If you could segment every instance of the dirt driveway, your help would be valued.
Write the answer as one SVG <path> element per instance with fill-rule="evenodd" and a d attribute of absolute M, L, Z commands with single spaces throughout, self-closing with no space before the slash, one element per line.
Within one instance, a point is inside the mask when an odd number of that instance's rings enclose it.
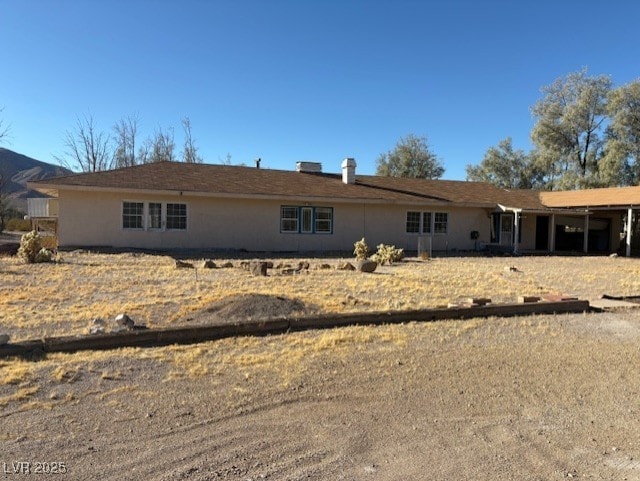
<path fill-rule="evenodd" d="M 135 480 L 297 480 L 306 479 L 367 480 L 479 480 L 640 479 L 640 312 L 630 312 L 460 321 L 312 331 L 260 338 L 229 339 L 197 345 L 147 349 L 124 349 L 115 353 L 53 355 L 38 364 L 14 361 L 1 365 L 0 466 L 9 471 L 19 462 L 28 462 L 32 474 L 0 473 L 3 479 Z M 34 474 L 38 463 L 64 463 L 65 475 Z"/>

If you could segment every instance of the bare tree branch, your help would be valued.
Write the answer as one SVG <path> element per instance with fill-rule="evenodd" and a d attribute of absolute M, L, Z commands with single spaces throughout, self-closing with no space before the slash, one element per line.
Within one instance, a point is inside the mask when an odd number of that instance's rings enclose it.
<path fill-rule="evenodd" d="M 195 142 L 192 136 L 190 119 L 186 116 L 182 121 L 185 137 L 183 153 L 183 162 L 188 163 L 202 163 L 202 158 L 198 154 L 198 150 L 196 146 L 195 147 Z"/>
<path fill-rule="evenodd" d="M 64 139 L 65 152 L 63 156 L 55 156 L 56 160 L 71 169 L 78 169 L 84 172 L 95 172 L 104 170 L 108 170 L 111 166 L 111 157 L 109 147 L 110 139 L 108 134 L 97 131 L 93 117 L 90 115 L 77 120 L 76 126 L 74 131 L 66 131 Z"/>

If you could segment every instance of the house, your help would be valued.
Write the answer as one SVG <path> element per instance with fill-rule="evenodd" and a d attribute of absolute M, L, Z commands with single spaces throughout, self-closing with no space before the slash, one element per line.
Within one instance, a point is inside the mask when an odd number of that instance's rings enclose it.
<path fill-rule="evenodd" d="M 407 250 L 468 251 L 492 247 L 522 252 L 578 251 L 583 252 L 616 252 L 622 245 L 628 256 L 631 246 L 631 229 L 622 237 L 626 221 L 640 205 L 640 187 L 564 192 L 545 192 L 501 189 L 487 183 L 399 178 L 357 175 L 355 159 L 344 159 L 341 174 L 324 173 L 319 162 L 298 162 L 295 170 L 290 171 L 210 164 L 156 163 L 100 172 L 69 175 L 29 183 L 30 188 L 52 196 L 50 207 L 38 205 L 38 210 L 56 218 L 60 248 L 97 247 L 159 249 L 207 249 L 288 252 L 321 251 L 351 251 L 355 241 L 365 237 L 371 246 L 381 243 L 393 244 Z"/>

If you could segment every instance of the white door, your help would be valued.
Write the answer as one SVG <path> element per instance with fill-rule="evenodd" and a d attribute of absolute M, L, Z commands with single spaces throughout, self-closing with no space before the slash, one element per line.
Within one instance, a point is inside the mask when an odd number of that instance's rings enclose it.
<path fill-rule="evenodd" d="M 513 242 L 513 227 L 514 229 L 513 220 L 513 216 L 509 214 L 501 214 L 500 229 L 500 244 L 504 246 L 512 246 Z"/>

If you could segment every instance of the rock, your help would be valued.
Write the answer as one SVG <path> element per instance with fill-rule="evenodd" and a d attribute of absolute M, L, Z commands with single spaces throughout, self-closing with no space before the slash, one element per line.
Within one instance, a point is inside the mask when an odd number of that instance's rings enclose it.
<path fill-rule="evenodd" d="M 125 313 L 122 313 L 115 317 L 115 322 L 118 327 L 128 329 L 133 329 L 135 325 L 134 321 Z"/>
<path fill-rule="evenodd" d="M 202 268 L 205 269 L 214 269 L 217 267 L 214 261 L 210 259 L 207 259 L 203 261 Z"/>
<path fill-rule="evenodd" d="M 352 264 L 349 262 L 342 262 L 344 263 L 340 263 L 337 268 L 339 270 L 348 271 L 352 271 L 356 270 L 356 267 Z"/>
<path fill-rule="evenodd" d="M 0 345 L 5 345 L 9 343 L 10 337 L 8 334 L 0 334 Z"/>
<path fill-rule="evenodd" d="M 324 263 L 317 266 L 316 265 L 316 270 L 328 270 L 332 269 L 332 266 L 329 264 Z"/>
<path fill-rule="evenodd" d="M 274 265 L 272 261 L 266 261 L 267 267 L 269 269 L 273 269 L 274 267 Z"/>
<path fill-rule="evenodd" d="M 371 260 L 367 259 L 363 259 L 359 260 L 356 267 L 359 272 L 371 273 L 375 271 L 377 267 L 377 263 Z"/>
<path fill-rule="evenodd" d="M 290 267 L 289 268 L 285 268 L 281 269 L 281 274 L 284 275 L 292 275 L 298 272 L 294 269 Z"/>
<path fill-rule="evenodd" d="M 518 268 L 514 266 L 508 266 L 504 268 L 505 272 L 520 272 Z"/>
<path fill-rule="evenodd" d="M 310 263 L 306 261 L 302 261 L 298 263 L 297 271 L 305 270 L 308 270 L 310 266 Z"/>
<path fill-rule="evenodd" d="M 101 334 L 105 333 L 105 327 L 103 326 L 91 326 L 89 329 L 89 334 L 93 335 L 97 334 Z"/>
<path fill-rule="evenodd" d="M 240 264 L 241 269 L 250 270 L 251 262 L 247 261 L 241 261 Z"/>
<path fill-rule="evenodd" d="M 255 261 L 250 263 L 249 268 L 250 271 L 252 275 L 257 276 L 267 276 L 267 270 L 268 266 L 267 262 Z"/>
<path fill-rule="evenodd" d="M 233 263 L 228 261 L 224 263 L 219 266 L 221 268 L 232 268 L 234 267 Z"/>
<path fill-rule="evenodd" d="M 175 260 L 175 264 L 176 268 L 194 268 L 193 264 L 191 264 L 191 263 L 179 260 Z"/>
<path fill-rule="evenodd" d="M 616 253 L 611 254 L 609 257 L 612 258 L 617 258 L 618 256 L 618 254 Z"/>

